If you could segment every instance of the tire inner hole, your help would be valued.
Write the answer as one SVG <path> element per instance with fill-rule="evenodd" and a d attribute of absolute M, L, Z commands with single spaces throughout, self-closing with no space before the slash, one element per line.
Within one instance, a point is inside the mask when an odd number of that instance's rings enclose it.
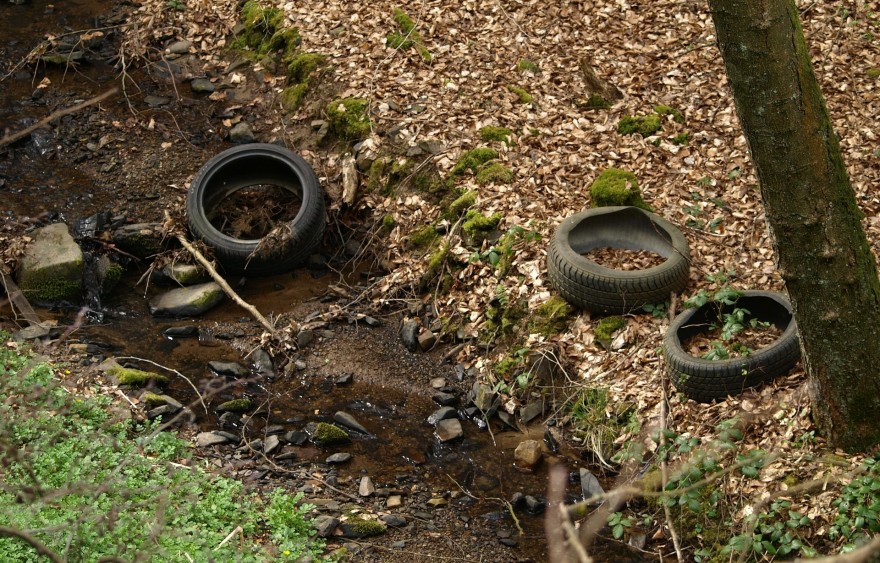
<path fill-rule="evenodd" d="M 260 239 L 269 234 L 276 225 L 290 223 L 296 218 L 302 204 L 300 196 L 293 192 L 280 186 L 271 184 L 260 184 L 245 187 L 233 193 L 222 201 L 209 213 L 208 217 L 213 227 L 227 236 L 239 239 Z"/>
<path fill-rule="evenodd" d="M 587 252 L 582 254 L 585 258 L 594 262 L 606 268 L 617 270 L 628 271 L 642 270 L 658 266 L 665 262 L 666 258 L 659 254 L 648 250 L 633 250 L 616 247 L 600 247 L 591 249 Z"/>

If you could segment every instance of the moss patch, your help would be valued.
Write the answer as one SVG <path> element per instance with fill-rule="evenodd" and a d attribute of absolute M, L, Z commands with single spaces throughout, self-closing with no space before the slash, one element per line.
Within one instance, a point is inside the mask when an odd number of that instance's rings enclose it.
<path fill-rule="evenodd" d="M 611 102 L 599 94 L 593 93 L 585 100 L 581 101 L 578 105 L 583 109 L 606 109 L 611 107 Z"/>
<path fill-rule="evenodd" d="M 252 409 L 252 401 L 247 398 L 239 398 L 223 402 L 215 408 L 219 412 L 246 412 Z"/>
<path fill-rule="evenodd" d="M 681 132 L 670 139 L 673 144 L 680 145 L 688 145 L 690 136 L 689 132 Z"/>
<path fill-rule="evenodd" d="M 507 184 L 511 182 L 513 178 L 513 171 L 499 162 L 491 162 L 481 167 L 477 172 L 476 177 L 477 183 L 481 185 L 494 184 Z"/>
<path fill-rule="evenodd" d="M 495 213 L 490 216 L 485 216 L 477 210 L 471 209 L 466 213 L 464 221 L 462 225 L 462 230 L 466 237 L 475 244 L 485 239 L 488 234 L 496 230 L 502 218 L 501 213 Z"/>
<path fill-rule="evenodd" d="M 513 85 L 508 85 L 507 88 L 509 91 L 517 96 L 520 103 L 527 104 L 532 102 L 534 98 L 528 91 L 520 87 Z"/>
<path fill-rule="evenodd" d="M 479 134 L 483 142 L 499 141 L 507 143 L 510 139 L 512 133 L 510 129 L 505 127 L 485 126 L 479 129 Z"/>
<path fill-rule="evenodd" d="M 394 49 L 406 50 L 415 47 L 422 60 L 429 63 L 433 60 L 433 56 L 424 43 L 422 38 L 413 21 L 407 13 L 397 7 L 393 12 L 393 18 L 397 26 L 397 31 L 394 31 L 386 37 L 386 45 Z"/>
<path fill-rule="evenodd" d="M 590 190 L 593 207 L 616 206 L 633 206 L 652 211 L 642 198 L 637 179 L 633 173 L 615 168 L 609 168 L 600 174 L 591 186 Z"/>
<path fill-rule="evenodd" d="M 409 236 L 409 241 L 412 246 L 419 248 L 424 248 L 432 245 L 437 239 L 439 235 L 433 225 L 428 224 L 421 227 L 412 232 Z"/>
<path fill-rule="evenodd" d="M 539 66 L 534 62 L 528 59 L 521 59 L 517 64 L 517 70 L 520 72 L 530 72 L 536 74 L 540 72 Z"/>
<path fill-rule="evenodd" d="M 312 441 L 319 445 L 325 446 L 350 442 L 349 434 L 343 429 L 333 424 L 321 422 L 317 424 L 311 437 Z"/>
<path fill-rule="evenodd" d="M 285 20 L 283 10 L 273 7 L 265 7 L 253 0 L 249 0 L 242 6 L 241 17 L 244 28 L 242 32 L 232 43 L 232 48 L 253 52 L 251 59 L 260 60 L 270 53 L 282 50 L 282 59 L 288 61 L 293 57 L 300 42 L 299 32 L 294 28 L 284 27 Z"/>
<path fill-rule="evenodd" d="M 880 68 L 869 68 L 866 72 L 869 77 L 874 78 L 880 77 Z"/>
<path fill-rule="evenodd" d="M 683 124 L 685 120 L 683 113 L 677 109 L 671 107 L 666 105 L 655 105 L 653 109 L 656 114 L 663 116 L 671 115 L 676 123 Z"/>
<path fill-rule="evenodd" d="M 47 276 L 41 279 L 28 279 L 28 287 L 22 287 L 23 294 L 31 301 L 38 303 L 56 303 L 62 301 L 74 301 L 79 299 L 82 293 L 82 283 L 59 277 L 51 277 Z"/>
<path fill-rule="evenodd" d="M 369 520 L 356 516 L 350 518 L 343 523 L 344 528 L 348 537 L 369 537 L 383 534 L 386 530 L 385 524 L 375 520 Z"/>
<path fill-rule="evenodd" d="M 627 324 L 626 318 L 619 316 L 611 316 L 601 319 L 598 323 L 594 331 L 595 340 L 605 349 L 609 349 L 615 332 L 624 328 Z"/>
<path fill-rule="evenodd" d="M 147 409 L 151 409 L 165 404 L 167 403 L 166 399 L 161 395 L 147 391 L 141 399 Z"/>
<path fill-rule="evenodd" d="M 499 153 L 490 147 L 481 147 L 473 149 L 462 154 L 452 169 L 450 173 L 452 177 L 458 176 L 469 170 L 476 174 L 479 167 L 487 162 L 497 158 Z"/>
<path fill-rule="evenodd" d="M 298 84 L 306 82 L 317 69 L 326 63 L 327 58 L 323 55 L 315 53 L 301 52 L 291 58 L 287 67 L 287 75 L 289 82 Z"/>
<path fill-rule="evenodd" d="M 387 214 L 383 216 L 381 226 L 384 231 L 388 232 L 392 231 L 397 224 L 396 220 L 392 214 Z"/>
<path fill-rule="evenodd" d="M 367 114 L 368 102 L 361 98 L 345 98 L 331 101 L 326 107 L 326 111 L 330 128 L 338 137 L 353 141 L 361 140 L 369 135 L 371 128 L 371 122 Z"/>
<path fill-rule="evenodd" d="M 286 87 L 281 94 L 281 103 L 283 108 L 287 111 L 296 111 L 302 104 L 303 100 L 309 89 L 308 83 L 301 83 Z"/>
<path fill-rule="evenodd" d="M 548 337 L 558 334 L 564 330 L 567 326 L 568 316 L 572 313 L 573 309 L 565 300 L 555 295 L 543 303 L 536 309 L 531 317 L 527 326 L 529 333 L 536 333 Z"/>
<path fill-rule="evenodd" d="M 662 128 L 660 116 L 655 114 L 644 116 L 626 116 L 622 118 L 618 124 L 617 130 L 620 134 L 627 135 L 638 133 L 645 137 L 651 136 Z"/>
<path fill-rule="evenodd" d="M 475 205 L 477 194 L 474 190 L 467 190 L 447 206 L 445 216 L 450 219 L 456 219 L 460 217 L 471 207 Z"/>
<path fill-rule="evenodd" d="M 136 387 L 142 387 L 148 385 L 151 381 L 157 385 L 164 386 L 169 382 L 169 378 L 163 374 L 131 368 L 127 368 L 120 366 L 113 366 L 107 373 L 116 378 L 120 385 Z"/>

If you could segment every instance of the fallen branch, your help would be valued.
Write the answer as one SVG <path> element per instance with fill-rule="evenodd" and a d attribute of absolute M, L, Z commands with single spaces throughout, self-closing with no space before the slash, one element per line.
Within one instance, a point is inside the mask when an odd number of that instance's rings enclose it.
<path fill-rule="evenodd" d="M 659 446 L 662 450 L 665 445 L 667 424 L 668 410 L 667 383 L 668 385 L 667 372 L 662 364 L 659 368 L 661 377 L 660 428 L 659 436 L 660 440 Z M 679 540 L 674 524 L 669 505 L 667 502 L 663 502 L 664 513 L 667 525 L 679 563 L 683 563 L 684 559 Z M 666 490 L 668 479 L 668 470 L 666 458 L 662 456 L 660 465 L 661 473 L 661 490 Z M 676 297 L 674 293 L 670 293 L 670 304 L 668 314 L 670 322 L 674 319 L 675 315 L 676 301 Z"/>
<path fill-rule="evenodd" d="M 10 144 L 28 135 L 32 132 L 60 118 L 100 102 L 109 97 L 118 93 L 119 89 L 115 87 L 93 98 L 65 109 L 54 112 L 49 116 L 29 127 L 16 133 L 4 135 L 0 140 L 0 147 Z"/>
<path fill-rule="evenodd" d="M 42 555 L 48 558 L 54 563 L 63 563 L 63 559 L 57 554 L 37 539 L 24 531 L 4 526 L 0 526 L 0 537 L 12 537 L 21 539 L 35 549 L 39 555 Z"/>
<path fill-rule="evenodd" d="M 191 253 L 196 259 L 208 272 L 214 280 L 233 301 L 252 315 L 273 337 L 276 336 L 276 330 L 268 320 L 253 306 L 241 299 L 238 295 L 220 275 L 207 259 L 182 235 L 176 235 L 176 237 L 185 249 Z"/>

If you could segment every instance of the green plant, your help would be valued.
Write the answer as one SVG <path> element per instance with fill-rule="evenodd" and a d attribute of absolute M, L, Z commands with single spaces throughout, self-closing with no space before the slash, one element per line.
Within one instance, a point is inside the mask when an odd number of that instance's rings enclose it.
<path fill-rule="evenodd" d="M 624 531 L 632 527 L 634 522 L 632 518 L 627 517 L 621 512 L 614 512 L 608 516 L 607 522 L 612 532 L 612 536 L 616 539 L 620 539 L 624 536 Z"/>
<path fill-rule="evenodd" d="M 880 531 L 880 465 L 878 461 L 880 455 L 876 455 L 872 458 L 866 459 L 860 468 L 863 474 L 856 477 L 841 489 L 839 496 L 831 504 L 838 511 L 828 531 L 828 538 L 833 539 L 842 539 L 846 542 L 844 549 L 850 548 L 860 541 Z"/>
<path fill-rule="evenodd" d="M 179 0 L 167 0 L 165 5 L 169 8 L 179 11 L 186 11 L 186 5 L 183 1 Z"/>
<path fill-rule="evenodd" d="M 644 137 L 648 137 L 659 131 L 662 127 L 660 116 L 656 114 L 642 116 L 625 116 L 619 121 L 617 129 L 618 133 L 625 135 L 630 135 L 638 133 Z"/>
<path fill-rule="evenodd" d="M 772 502 L 767 510 L 751 517 L 754 521 L 754 532 L 733 536 L 721 551 L 721 555 L 748 552 L 757 556 L 786 557 L 792 556 L 815 557 L 818 552 L 803 539 L 811 532 L 811 521 L 806 515 L 791 509 L 791 502 L 786 500 L 778 500 Z"/>
<path fill-rule="evenodd" d="M 499 141 L 507 143 L 510 141 L 510 137 L 512 133 L 510 129 L 505 127 L 487 126 L 479 128 L 479 133 L 482 141 L 486 142 Z"/>
<path fill-rule="evenodd" d="M 642 310 L 647 313 L 651 314 L 654 318 L 665 318 L 668 313 L 668 301 L 663 303 L 651 304 L 646 304 L 642 306 Z"/>
<path fill-rule="evenodd" d="M 752 353 L 752 349 L 739 342 L 729 343 L 748 328 L 756 330 L 766 329 L 770 327 L 770 323 L 751 316 L 751 312 L 747 309 L 736 306 L 737 300 L 741 297 L 742 293 L 726 285 L 710 295 L 705 289 L 701 289 L 697 294 L 685 300 L 684 305 L 690 308 L 699 308 L 711 303 L 715 305 L 717 320 L 710 322 L 709 328 L 713 331 L 718 331 L 721 341 L 712 341 L 709 345 L 711 349 L 700 357 L 709 360 L 722 360 L 730 358 L 732 352 L 744 357 Z"/>
<path fill-rule="evenodd" d="M 330 128 L 341 138 L 353 141 L 362 139 L 369 135 L 372 127 L 368 114 L 369 101 L 359 98 L 345 98 L 331 101 L 326 107 L 326 112 Z"/>
<path fill-rule="evenodd" d="M 399 8 L 394 8 L 392 15 L 398 29 L 390 33 L 386 38 L 386 45 L 394 49 L 398 49 L 405 50 L 415 46 L 418 53 L 422 60 L 429 63 L 433 60 L 433 56 L 424 44 L 422 37 L 416 28 L 415 24 L 408 14 Z"/>
<path fill-rule="evenodd" d="M 510 92 L 516 95 L 520 103 L 527 104 L 532 102 L 534 98 L 528 91 L 518 86 L 514 85 L 508 85 L 507 88 Z"/>
<path fill-rule="evenodd" d="M 450 181 L 454 181 L 454 178 L 469 170 L 475 174 L 480 166 L 498 157 L 498 153 L 494 149 L 487 147 L 479 147 L 466 152 L 462 154 L 450 172 Z"/>

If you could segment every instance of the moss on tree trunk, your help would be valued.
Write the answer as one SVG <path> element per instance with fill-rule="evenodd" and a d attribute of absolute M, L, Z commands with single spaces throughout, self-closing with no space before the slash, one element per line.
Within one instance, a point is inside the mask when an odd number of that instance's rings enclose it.
<path fill-rule="evenodd" d="M 767 217 L 774 237 L 780 270 L 793 303 L 812 394 L 814 418 L 823 434 L 834 444 L 852 451 L 863 450 L 880 443 L 880 386 L 880 289 L 875 262 L 860 222 L 862 218 L 812 66 L 793 0 L 708 0 L 736 107 L 756 168 Z"/>

